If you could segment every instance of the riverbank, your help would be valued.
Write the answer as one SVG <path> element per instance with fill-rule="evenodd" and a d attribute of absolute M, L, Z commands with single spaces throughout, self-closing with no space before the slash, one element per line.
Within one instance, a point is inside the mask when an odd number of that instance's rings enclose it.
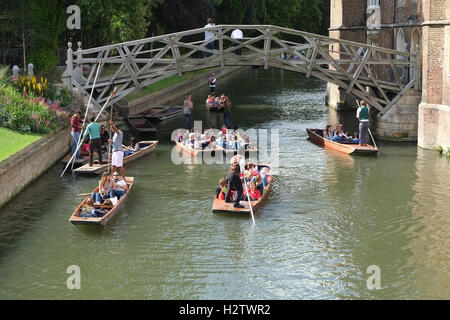
<path fill-rule="evenodd" d="M 41 134 L 31 133 L 25 133 L 13 130 L 6 128 L 0 127 L 0 142 L 1 140 L 0 149 L 0 162 L 8 158 L 25 147 L 41 138 L 42 136 Z"/>
<path fill-rule="evenodd" d="M 71 138 L 70 132 L 71 128 L 64 128 L 55 133 L 49 133 L 6 159 L 0 163 L 0 185 L 2 185 L 2 192 L 0 192 L 0 207 L 13 198 L 18 194 L 27 186 L 53 165 L 58 160 L 62 158 L 68 151 Z"/>

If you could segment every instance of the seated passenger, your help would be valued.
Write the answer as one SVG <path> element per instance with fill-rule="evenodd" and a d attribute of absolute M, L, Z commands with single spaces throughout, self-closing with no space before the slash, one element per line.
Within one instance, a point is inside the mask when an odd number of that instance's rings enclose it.
<path fill-rule="evenodd" d="M 103 151 L 107 151 L 109 137 L 109 133 L 106 130 L 104 125 L 101 125 L 100 137 L 101 139 L 102 149 Z"/>
<path fill-rule="evenodd" d="M 226 125 L 225 124 L 223 125 L 221 130 L 222 134 L 226 134 L 227 133 L 227 129 L 228 129 Z"/>
<path fill-rule="evenodd" d="M 343 125 L 341 124 L 340 123 L 337 127 L 336 132 L 335 130 L 334 135 L 332 141 L 339 142 L 345 142 L 349 140 L 348 136 L 344 133 L 343 129 Z"/>
<path fill-rule="evenodd" d="M 256 186 L 257 190 L 259 190 L 261 195 L 263 194 L 265 186 L 263 185 L 262 180 L 262 179 L 261 175 L 257 175 L 255 181 L 256 179 Z"/>
<path fill-rule="evenodd" d="M 193 149 L 195 145 L 195 135 L 194 133 L 190 133 L 189 135 L 189 139 L 187 140 L 185 140 L 185 146 L 189 147 L 187 148 L 191 148 Z"/>
<path fill-rule="evenodd" d="M 118 200 L 120 200 L 123 195 L 127 192 L 128 188 L 128 186 L 125 180 L 121 179 L 121 178 L 117 172 L 114 172 L 112 176 L 113 180 L 112 183 L 113 181 L 112 187 L 110 191 L 110 198 L 113 198 L 117 196 Z"/>
<path fill-rule="evenodd" d="M 226 101 L 226 99 L 225 94 L 222 94 L 218 102 L 218 110 L 220 110 L 224 108 Z"/>
<path fill-rule="evenodd" d="M 251 201 L 255 201 L 260 199 L 261 195 L 260 191 L 258 190 L 257 190 L 255 182 L 251 181 L 248 188 L 244 190 L 243 200 L 248 200 L 247 193 L 247 189 L 248 191 L 248 195 Z"/>
<path fill-rule="evenodd" d="M 231 146 L 230 150 L 231 149 L 233 150 L 237 150 L 239 149 L 239 145 L 237 136 L 235 134 L 232 139 Z"/>
<path fill-rule="evenodd" d="M 228 149 L 228 146 L 226 136 L 224 135 L 221 140 L 218 141 L 218 145 L 223 148 L 226 149 Z"/>
<path fill-rule="evenodd" d="M 352 141 L 354 143 L 358 143 L 359 145 L 359 134 L 360 133 L 356 132 L 354 133 L 354 137 Z"/>
<path fill-rule="evenodd" d="M 131 146 L 134 150 L 134 152 L 140 151 L 141 147 L 140 149 L 140 145 L 139 142 L 136 142 L 134 137 L 132 137 L 130 142 Z"/>
<path fill-rule="evenodd" d="M 210 143 L 211 142 L 210 139 L 208 139 L 206 134 L 202 134 L 201 137 L 201 147 L 203 151 Z"/>
<path fill-rule="evenodd" d="M 323 137 L 329 140 L 332 140 L 333 136 L 332 127 L 331 125 L 326 125 L 325 129 L 323 131 Z"/>
<path fill-rule="evenodd" d="M 92 200 L 95 201 L 95 204 L 99 205 L 103 203 L 106 199 L 110 198 L 110 191 L 112 187 L 113 183 L 113 182 L 110 176 L 107 172 L 104 172 L 100 181 L 99 184 L 98 192 L 93 192 L 91 195 Z"/>
<path fill-rule="evenodd" d="M 80 211 L 80 216 L 83 217 L 84 217 L 89 214 L 95 209 L 94 205 L 94 201 L 91 196 L 90 198 L 87 199 L 85 203 L 83 203 L 81 208 Z"/>
<path fill-rule="evenodd" d="M 216 198 L 220 200 L 225 200 L 225 197 L 227 189 L 227 179 L 225 178 L 221 178 L 219 181 L 218 185 L 216 188 Z"/>
<path fill-rule="evenodd" d="M 260 173 L 262 181 L 262 183 L 264 188 L 265 190 L 265 188 L 269 183 L 269 178 L 268 169 L 269 168 L 265 167 L 261 169 Z"/>

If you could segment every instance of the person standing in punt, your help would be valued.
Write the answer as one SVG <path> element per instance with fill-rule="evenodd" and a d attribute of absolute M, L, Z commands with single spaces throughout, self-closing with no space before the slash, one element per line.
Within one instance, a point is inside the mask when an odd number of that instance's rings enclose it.
<path fill-rule="evenodd" d="M 91 117 L 90 120 L 91 123 L 87 126 L 86 130 L 83 136 L 84 141 L 89 134 L 90 139 L 89 142 L 89 166 L 93 166 L 93 156 L 95 151 L 97 151 L 98 155 L 98 159 L 99 165 L 102 165 L 102 151 L 101 144 L 100 129 L 100 125 L 96 122 L 95 121 L 95 117 Z"/>
<path fill-rule="evenodd" d="M 215 93 L 216 91 L 216 76 L 214 72 L 210 75 L 212 76 L 208 79 L 210 91 L 211 93 Z"/>
<path fill-rule="evenodd" d="M 72 131 L 71 129 L 72 140 L 72 144 L 71 155 L 72 157 L 75 152 L 77 148 L 80 137 L 80 133 L 82 126 L 83 125 L 81 125 L 83 121 L 81 118 L 81 111 L 77 110 L 74 114 L 71 119 L 71 123 Z M 77 159 L 81 158 L 81 151 L 82 150 L 78 149 L 76 156 Z"/>
<path fill-rule="evenodd" d="M 112 158 L 111 163 L 112 161 L 113 172 L 117 172 L 119 168 L 123 179 L 125 179 L 125 170 L 123 166 L 123 158 L 124 154 L 122 144 L 123 146 L 123 132 L 117 128 L 112 120 L 110 120 L 110 122 L 111 128 L 114 133 L 113 138 L 109 140 L 110 144 L 112 141 Z"/>
<path fill-rule="evenodd" d="M 225 202 L 230 203 L 233 201 L 230 199 L 231 191 L 235 189 L 236 197 L 234 203 L 234 208 L 243 208 L 245 207 L 240 204 L 240 200 L 242 199 L 243 192 L 243 188 L 242 183 L 240 177 L 240 166 L 238 162 L 233 162 L 230 167 L 227 177 L 227 190 L 225 198 Z"/>
<path fill-rule="evenodd" d="M 183 109 L 185 124 L 185 129 L 191 131 L 192 121 L 192 115 L 193 105 L 192 98 L 192 94 L 188 94 L 183 104 Z"/>
<path fill-rule="evenodd" d="M 224 122 L 227 128 L 231 128 L 232 127 L 231 120 L 231 112 L 230 114 L 231 108 L 231 103 L 230 99 L 228 95 L 223 94 L 225 102 L 224 103 L 224 108 L 225 106 L 224 113 Z"/>
<path fill-rule="evenodd" d="M 369 128 L 369 110 L 366 104 L 366 101 L 362 100 L 360 104 L 360 106 L 357 110 L 357 114 L 356 116 L 359 120 L 359 145 L 362 146 L 368 146 L 367 141 L 368 132 Z"/>

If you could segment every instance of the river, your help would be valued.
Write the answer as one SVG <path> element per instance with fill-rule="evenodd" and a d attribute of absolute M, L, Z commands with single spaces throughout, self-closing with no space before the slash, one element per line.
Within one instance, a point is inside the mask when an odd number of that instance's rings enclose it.
<path fill-rule="evenodd" d="M 227 165 L 174 164 L 171 160 L 173 144 L 170 140 L 172 130 L 183 127 L 183 118 L 179 117 L 160 124 L 158 135 L 159 145 L 154 153 L 127 166 L 127 175 L 135 176 L 135 183 L 123 210 L 105 227 L 71 225 L 67 220 L 81 199 L 77 194 L 92 191 L 99 178 L 68 174 L 60 178 L 63 167 L 59 162 L 0 210 L 0 299 L 448 299 L 450 295 L 450 178 L 449 161 L 434 151 L 420 149 L 415 144 L 378 142 L 381 157 L 354 157 L 323 149 L 308 141 L 305 129 L 341 122 L 352 132 L 356 129 L 354 113 L 339 113 L 325 106 L 326 83 L 281 70 L 247 68 L 217 81 L 218 91 L 229 93 L 233 106 L 231 121 L 241 128 L 267 129 L 279 132 L 278 168 L 275 172 L 275 183 L 267 202 L 256 213 L 254 226 L 250 216 L 233 216 L 211 213 L 212 200 L 218 179 L 227 172 Z M 193 90 L 194 118 L 203 121 L 203 128 L 222 123 L 221 114 L 205 112 L 204 103 L 209 88 Z M 71 264 L 79 267 L 81 289 L 68 290 L 66 270 Z M 368 289 L 371 279 L 373 265 L 379 271 L 380 289 Z"/>

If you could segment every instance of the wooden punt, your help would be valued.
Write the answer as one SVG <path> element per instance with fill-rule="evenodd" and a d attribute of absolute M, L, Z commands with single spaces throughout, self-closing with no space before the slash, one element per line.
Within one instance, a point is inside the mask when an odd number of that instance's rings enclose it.
<path fill-rule="evenodd" d="M 128 190 L 114 206 L 100 205 L 95 205 L 95 209 L 102 209 L 104 208 L 110 210 L 102 217 L 80 217 L 80 211 L 82 207 L 90 197 L 90 195 L 85 198 L 77 207 L 71 216 L 69 222 L 75 225 L 77 224 L 94 225 L 100 225 L 104 226 L 108 224 L 111 220 L 118 212 L 122 206 L 128 196 L 129 192 L 130 192 L 134 181 L 134 177 L 126 177 L 125 180 L 128 185 Z M 98 187 L 97 187 L 91 192 L 98 192 Z"/>
<path fill-rule="evenodd" d="M 240 204 L 244 206 L 244 208 L 234 208 L 234 202 L 228 203 L 215 197 L 214 197 L 212 209 L 212 213 L 222 213 L 220 212 L 229 213 L 234 213 L 251 214 L 251 212 L 248 201 L 240 201 Z M 256 201 L 251 201 L 252 208 L 254 212 L 265 202 L 272 187 L 273 181 L 266 186 L 261 198 Z M 269 175 L 272 176 L 272 171 L 271 166 L 264 164 L 257 164 L 259 171 L 264 167 L 269 167 Z"/>
<path fill-rule="evenodd" d="M 89 162 L 89 154 L 83 154 L 82 152 L 81 157 L 82 158 L 76 159 L 75 158 L 74 167 L 75 168 L 77 168 Z M 61 162 L 62 164 L 67 165 L 68 162 L 71 158 L 71 153 L 70 153 L 65 157 L 61 160 Z M 103 159 L 107 159 L 109 157 L 108 156 L 107 152 L 102 152 L 102 155 Z M 98 158 L 97 152 L 95 152 L 94 156 L 94 160 Z"/>
<path fill-rule="evenodd" d="M 316 133 L 316 129 L 306 129 L 310 141 L 316 144 L 325 148 L 336 150 L 348 154 L 378 154 L 378 149 L 371 145 L 367 146 L 360 146 L 357 144 L 348 144 L 335 142 L 324 138 L 320 136 Z"/>
<path fill-rule="evenodd" d="M 127 118 L 128 122 L 133 130 L 137 133 L 140 134 L 153 134 L 157 132 L 157 128 L 148 120 L 143 116 L 137 115 L 135 116 L 128 116 Z"/>
<path fill-rule="evenodd" d="M 158 141 L 139 141 L 140 150 L 124 157 L 123 160 L 123 165 L 125 165 L 150 153 L 157 147 Z M 106 162 L 101 165 L 94 163 L 93 166 L 89 166 L 89 163 L 82 166 L 73 170 L 74 172 L 82 174 L 99 174 L 103 172 L 108 170 L 108 159 L 106 156 Z M 130 146 L 126 148 L 132 149 Z"/>
<path fill-rule="evenodd" d="M 193 157 L 200 156 L 198 155 L 203 155 L 206 153 L 210 153 L 211 156 L 214 156 L 216 151 L 219 149 L 214 149 L 198 150 L 190 148 L 184 145 L 184 144 L 177 141 L 174 141 L 176 145 L 177 148 L 185 154 L 189 154 Z"/>
<path fill-rule="evenodd" d="M 82 153 L 81 158 L 76 158 L 74 161 L 74 168 L 76 168 L 81 166 L 89 162 L 89 155 L 83 155 Z M 67 164 L 71 158 L 71 154 L 70 152 L 67 156 L 62 159 L 61 158 L 61 163 L 65 165 L 67 165 Z M 94 158 L 96 158 L 96 157 L 94 154 Z"/>
<path fill-rule="evenodd" d="M 144 111 L 139 114 L 143 116 L 147 119 L 153 121 L 161 121 L 173 118 L 182 114 L 183 114 L 183 107 L 181 106 L 175 106 L 173 107 L 154 107 Z"/>
<path fill-rule="evenodd" d="M 217 149 L 222 151 L 227 157 L 230 155 L 236 155 L 240 152 L 238 150 L 224 149 L 223 147 L 219 146 L 217 146 Z M 245 152 L 245 156 L 249 156 L 250 152 L 258 152 L 258 149 L 255 147 L 251 147 L 253 148 L 246 149 Z"/>

